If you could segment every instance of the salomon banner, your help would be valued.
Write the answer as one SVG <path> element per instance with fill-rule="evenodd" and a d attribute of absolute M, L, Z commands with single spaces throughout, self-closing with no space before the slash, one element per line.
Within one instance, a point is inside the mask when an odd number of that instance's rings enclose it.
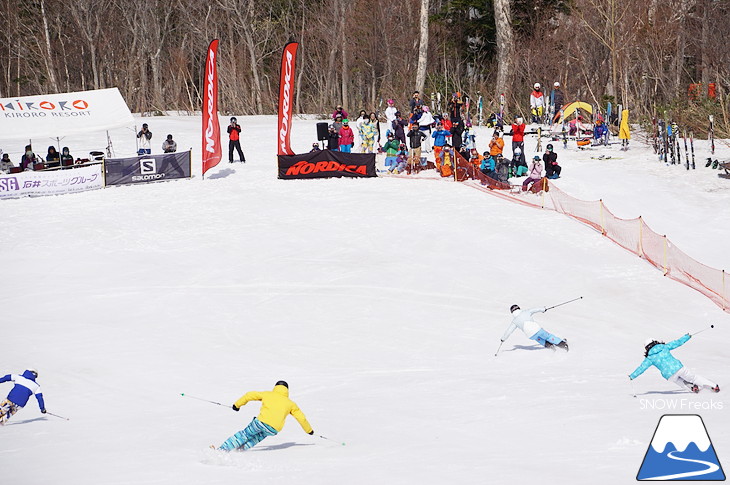
<path fill-rule="evenodd" d="M 144 183 L 191 177 L 191 151 L 173 153 L 158 155 L 146 155 L 127 158 L 111 159 L 106 159 L 104 163 L 105 171 L 105 182 L 106 186 L 116 185 Z"/>
<path fill-rule="evenodd" d="M 95 164 L 71 169 L 40 171 L 27 171 L 8 175 L 0 174 L 0 199 L 15 198 L 26 196 L 35 196 L 58 195 L 104 188 L 101 164 Z"/>
<path fill-rule="evenodd" d="M 290 146 L 290 139 L 292 120 L 292 103 L 294 96 L 295 65 L 298 43 L 292 42 L 285 45 L 282 55 L 280 78 L 280 88 L 278 108 L 278 126 L 277 137 L 278 155 L 295 155 Z"/>
<path fill-rule="evenodd" d="M 205 66 L 205 74 L 203 94 L 202 117 L 202 175 L 204 176 L 206 171 L 216 166 L 220 161 L 222 157 L 222 152 L 220 130 L 220 124 L 218 116 L 218 94 L 217 51 L 219 40 L 215 39 L 209 45 Z"/>
<path fill-rule="evenodd" d="M 319 151 L 296 155 L 278 155 L 279 179 L 297 179 L 343 177 L 376 177 L 375 154 L 357 154 L 326 150 Z"/>

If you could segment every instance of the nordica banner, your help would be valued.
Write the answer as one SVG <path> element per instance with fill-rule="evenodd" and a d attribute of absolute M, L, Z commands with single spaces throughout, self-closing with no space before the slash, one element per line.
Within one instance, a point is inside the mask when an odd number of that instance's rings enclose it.
<path fill-rule="evenodd" d="M 294 151 L 290 148 L 290 142 L 292 123 L 292 113 L 294 94 L 296 55 L 298 47 L 298 43 L 294 42 L 290 42 L 283 48 L 280 76 L 280 88 L 278 108 L 277 147 L 277 155 L 294 155 Z"/>
<path fill-rule="evenodd" d="M 303 154 L 293 155 L 278 155 L 279 179 L 297 179 L 343 177 L 376 177 L 375 154 L 357 154 L 326 150 L 322 150 Z"/>
<path fill-rule="evenodd" d="M 101 164 L 96 164 L 70 169 L 42 171 L 27 171 L 8 175 L 0 174 L 0 199 L 15 198 L 26 196 L 35 196 L 56 195 L 72 193 L 104 188 Z"/>
<path fill-rule="evenodd" d="M 106 159 L 104 164 L 105 168 L 105 182 L 107 186 L 153 182 L 191 177 L 191 151 L 172 153 L 158 155 L 145 155 L 127 158 L 111 159 Z"/>

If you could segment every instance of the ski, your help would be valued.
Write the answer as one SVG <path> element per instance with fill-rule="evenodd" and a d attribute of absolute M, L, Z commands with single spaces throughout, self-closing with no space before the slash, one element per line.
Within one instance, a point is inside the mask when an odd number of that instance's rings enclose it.
<path fill-rule="evenodd" d="M 655 115 L 652 119 L 653 131 L 653 147 L 655 154 L 659 154 L 659 149 L 657 141 L 658 125 L 657 119 Z"/>
<path fill-rule="evenodd" d="M 669 166 L 668 157 L 667 159 L 668 152 L 667 131 L 666 122 L 661 118 L 658 123 L 659 125 L 659 133 L 661 138 L 659 142 L 660 156 L 660 161 Z"/>
<path fill-rule="evenodd" d="M 500 95 L 500 108 L 499 112 L 498 125 L 499 129 L 503 131 L 504 129 L 504 124 L 505 102 L 505 94 L 503 93 L 501 94 Z"/>
<path fill-rule="evenodd" d="M 713 154 L 715 153 L 714 132 L 714 115 L 709 115 L 709 130 L 708 137 L 710 140 L 711 150 L 711 154 L 715 155 Z"/>
<path fill-rule="evenodd" d="M 693 141 L 693 131 L 690 131 L 689 136 L 690 134 L 690 145 L 691 149 L 692 161 L 691 163 L 692 169 L 696 169 L 695 162 L 694 146 Z"/>
<path fill-rule="evenodd" d="M 688 151 L 687 138 L 687 134 L 685 129 L 683 132 L 683 137 L 685 153 L 685 166 L 688 171 L 690 168 L 690 163 Z"/>
<path fill-rule="evenodd" d="M 478 97 L 478 102 L 477 100 L 478 108 L 478 123 L 479 127 L 484 125 L 483 112 L 483 99 L 482 95 L 478 92 L 477 91 Z"/>
<path fill-rule="evenodd" d="M 536 150 L 538 153 L 542 151 L 542 128 L 540 125 L 537 129 L 537 143 Z"/>

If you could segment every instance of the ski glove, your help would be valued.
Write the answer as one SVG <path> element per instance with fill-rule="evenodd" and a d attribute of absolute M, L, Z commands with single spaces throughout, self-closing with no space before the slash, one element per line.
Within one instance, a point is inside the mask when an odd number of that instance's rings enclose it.
<path fill-rule="evenodd" d="M 241 409 L 234 404 L 232 407 L 233 410 L 237 412 Z"/>
<path fill-rule="evenodd" d="M 312 431 L 311 431 L 307 434 L 312 435 L 314 434 L 314 433 L 313 429 Z"/>

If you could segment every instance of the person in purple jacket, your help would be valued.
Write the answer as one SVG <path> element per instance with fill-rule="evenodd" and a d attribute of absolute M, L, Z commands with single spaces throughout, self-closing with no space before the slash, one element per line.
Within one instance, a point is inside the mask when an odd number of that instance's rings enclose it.
<path fill-rule="evenodd" d="M 31 395 L 35 395 L 42 413 L 46 413 L 43 397 L 40 386 L 36 381 L 38 374 L 36 370 L 31 368 L 24 371 L 21 375 L 11 374 L 6 375 L 0 378 L 0 383 L 11 381 L 15 384 L 5 400 L 0 403 L 0 425 L 4 425 L 7 420 L 26 405 Z"/>

